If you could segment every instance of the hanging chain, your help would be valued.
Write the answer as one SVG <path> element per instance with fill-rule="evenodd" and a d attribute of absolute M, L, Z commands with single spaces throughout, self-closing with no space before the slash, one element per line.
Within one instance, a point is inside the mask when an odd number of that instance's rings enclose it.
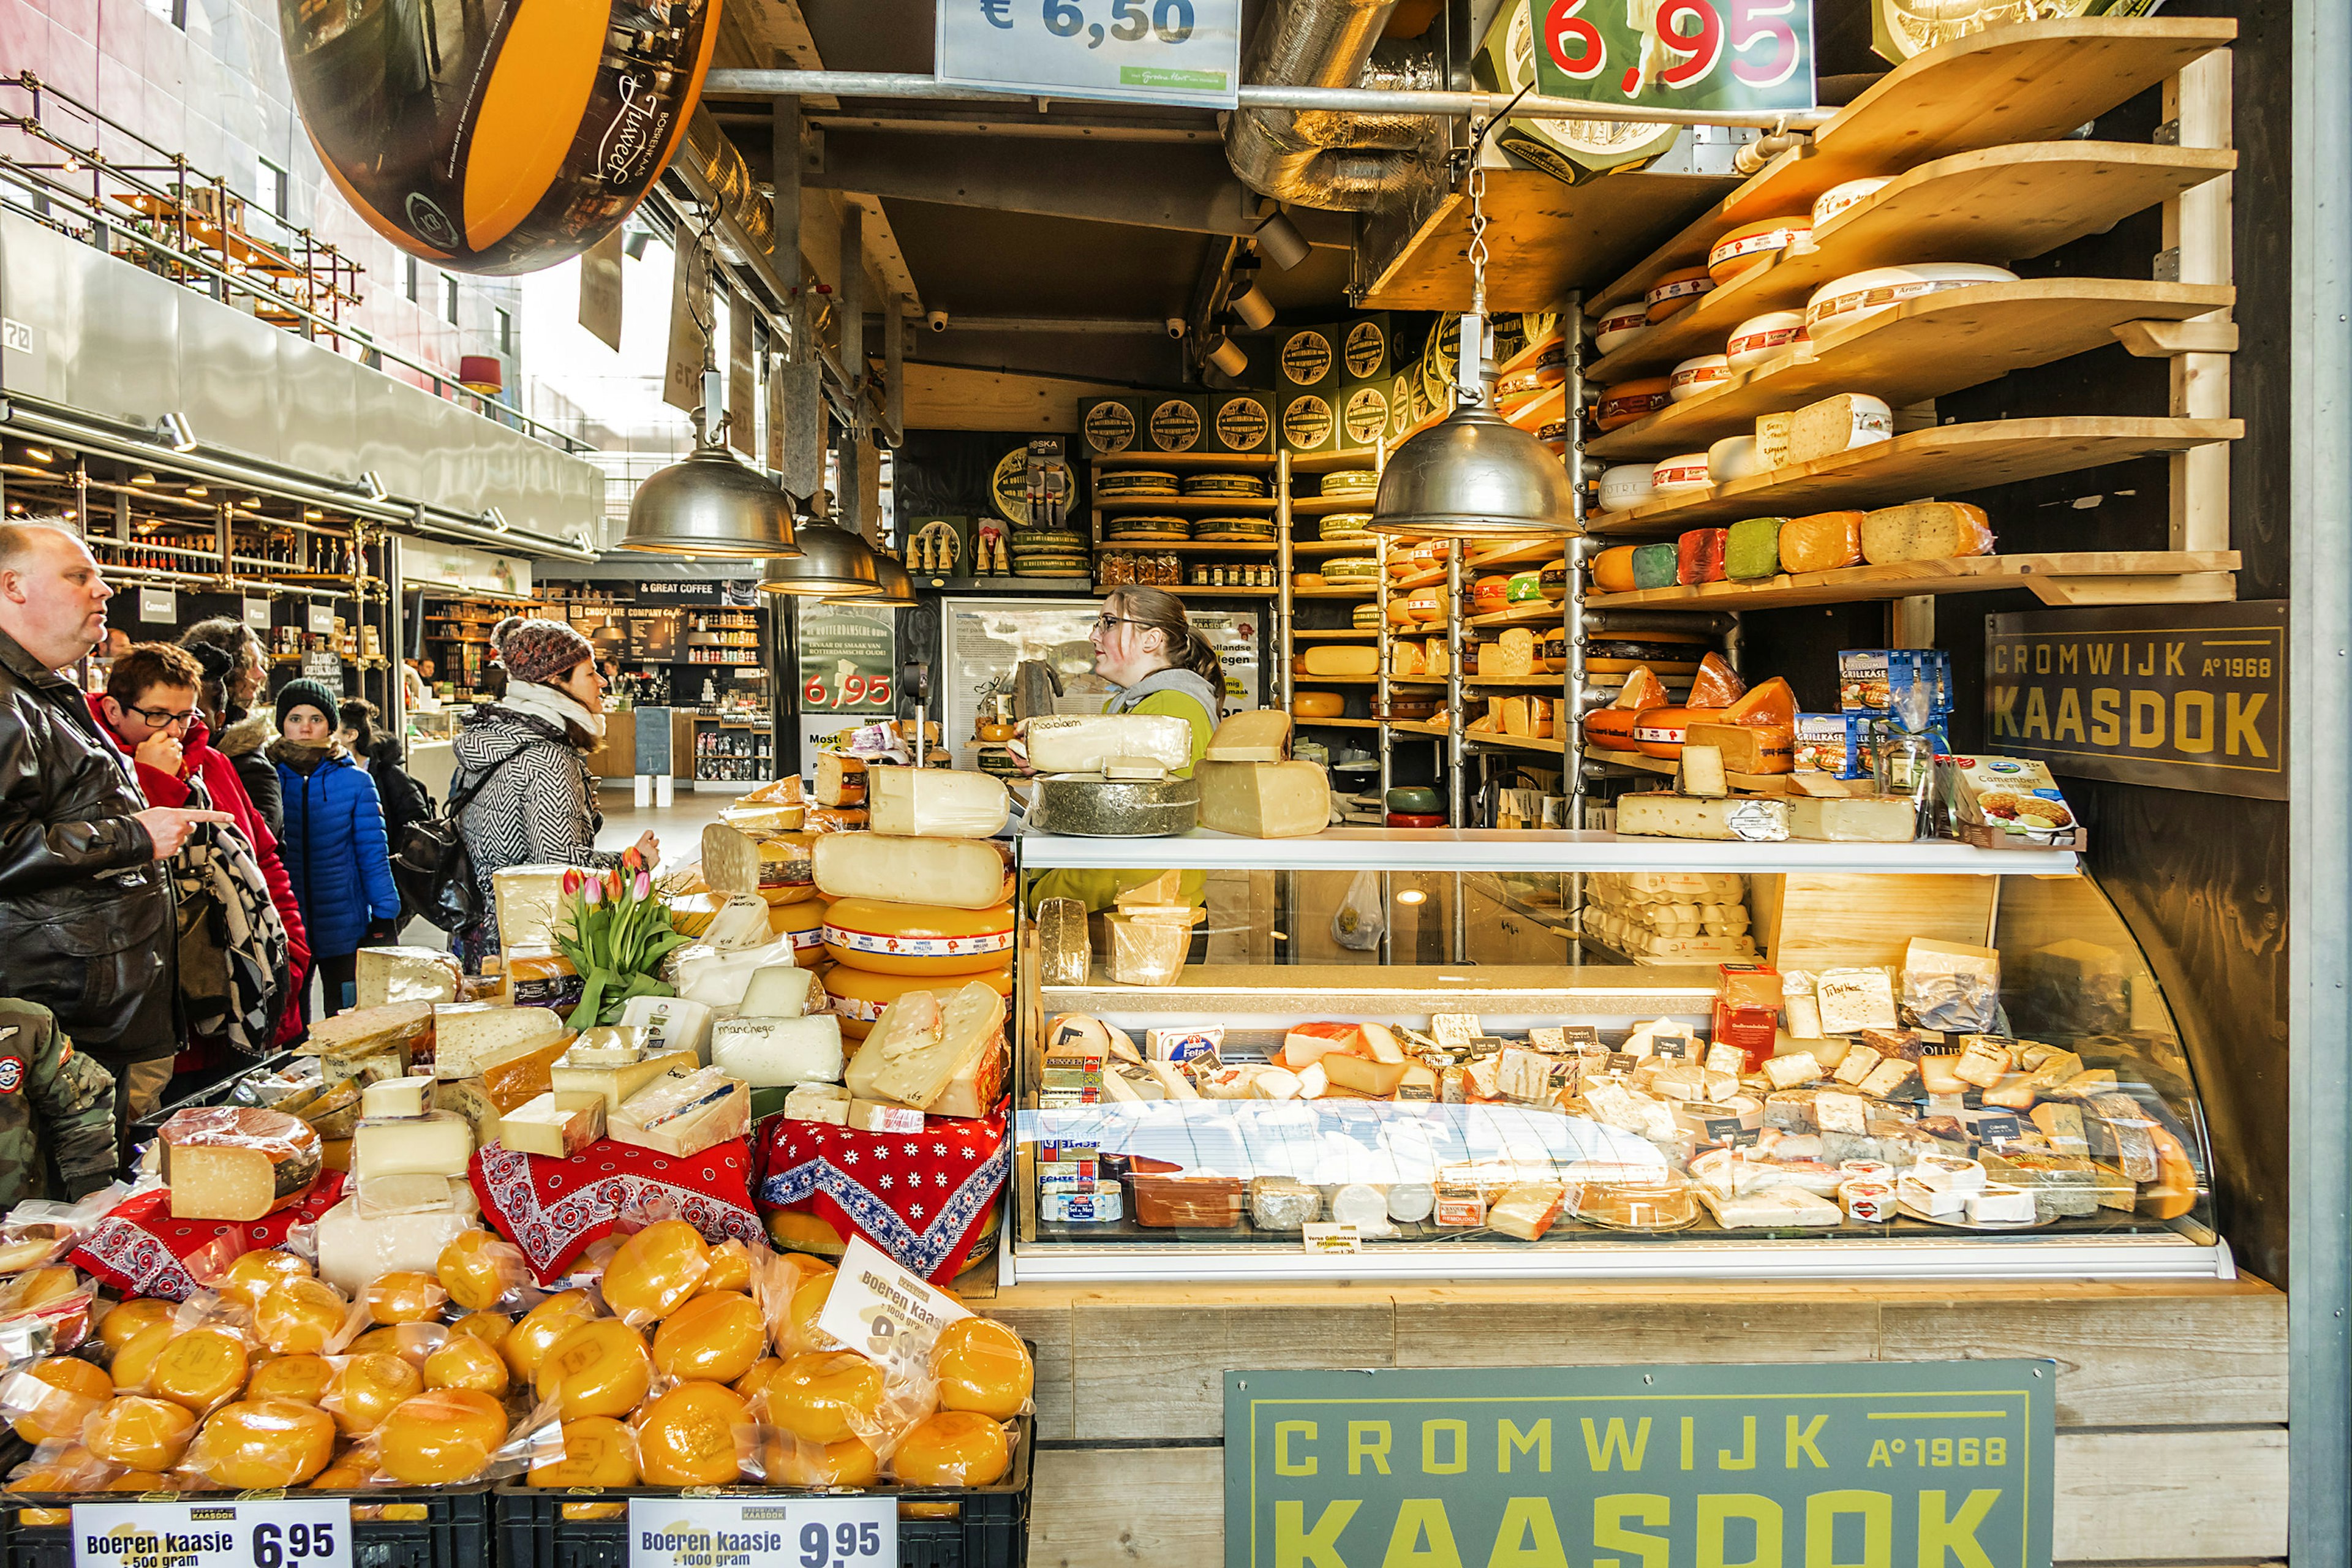
<path fill-rule="evenodd" d="M 1483 205 L 1487 174 L 1482 163 L 1474 162 L 1468 178 L 1468 190 L 1471 205 L 1471 243 L 1468 253 L 1473 273 L 1473 291 L 1472 312 L 1482 316 L 1486 313 L 1486 268 L 1490 254 L 1485 237 L 1488 223 Z"/>

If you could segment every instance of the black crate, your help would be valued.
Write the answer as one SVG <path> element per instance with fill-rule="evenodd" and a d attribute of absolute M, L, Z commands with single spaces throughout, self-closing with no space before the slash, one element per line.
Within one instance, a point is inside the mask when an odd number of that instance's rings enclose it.
<path fill-rule="evenodd" d="M 490 1489 L 487 1485 L 458 1489 L 301 1492 L 307 1498 L 351 1500 L 355 1510 L 386 1506 L 424 1510 L 423 1518 L 394 1520 L 354 1519 L 352 1545 L 352 1568 L 488 1568 L 493 1538 Z M 138 1500 L 127 1494 L 11 1494 L 0 1502 L 0 1564 L 7 1568 L 75 1568 L 72 1533 L 68 1524 L 23 1524 L 19 1509 L 67 1509 L 76 1502 L 122 1502 Z M 178 1495 L 173 1500 L 201 1501 L 208 1495 L 229 1499 L 233 1493 Z"/>
<path fill-rule="evenodd" d="M 1012 1467 L 999 1483 L 978 1489 L 881 1488 L 857 1495 L 892 1498 L 903 1503 L 954 1503 L 958 1516 L 951 1519 L 909 1519 L 902 1509 L 898 1526 L 899 1568 L 1026 1568 L 1034 1421 L 1020 1417 Z M 502 1556 L 499 1568 L 628 1568 L 629 1548 L 627 1519 L 567 1520 L 562 1516 L 564 1504 L 676 1497 L 675 1489 L 541 1489 L 509 1482 L 496 1488 L 496 1515 Z M 715 1497 L 798 1495 L 793 1489 L 727 1488 L 693 1495 Z M 38 1568 L 71 1568 L 70 1563 Z"/>

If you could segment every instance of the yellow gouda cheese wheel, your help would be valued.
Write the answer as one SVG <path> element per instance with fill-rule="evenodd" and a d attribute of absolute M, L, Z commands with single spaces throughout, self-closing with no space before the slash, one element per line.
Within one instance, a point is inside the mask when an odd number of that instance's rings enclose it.
<path fill-rule="evenodd" d="M 737 1292 L 713 1292 L 696 1296 L 665 1320 L 651 1342 L 654 1364 L 666 1377 L 731 1382 L 744 1376 L 759 1360 L 765 1346 L 765 1324 L 759 1306 L 747 1295 Z"/>
<path fill-rule="evenodd" d="M 601 1286 L 608 1307 L 624 1320 L 650 1321 L 666 1317 L 699 1289 L 709 1269 L 709 1249 L 691 1223 L 673 1218 L 648 1225 L 627 1238 L 605 1267 Z"/>
<path fill-rule="evenodd" d="M 506 1363 L 492 1345 L 472 1335 L 456 1334 L 425 1359 L 422 1372 L 425 1386 L 431 1388 L 452 1387 L 471 1389 L 501 1398 L 508 1391 L 511 1381 Z"/>
<path fill-rule="evenodd" d="M 618 1319 L 598 1319 L 578 1325 L 549 1349 L 537 1372 L 534 1385 L 541 1400 L 560 1400 L 563 1419 L 623 1415 L 640 1405 L 650 1386 L 654 1365 L 639 1331 Z"/>
<path fill-rule="evenodd" d="M 286 1398 L 316 1405 L 323 1396 L 333 1377 L 335 1369 L 326 1358 L 312 1353 L 274 1357 L 254 1368 L 247 1387 L 248 1399 Z"/>
<path fill-rule="evenodd" d="M 513 1326 L 512 1321 L 502 1314 L 486 1311 L 469 1313 L 452 1326 L 452 1332 L 477 1338 L 495 1348 L 500 1346 Z"/>
<path fill-rule="evenodd" d="M 772 1486 L 861 1489 L 876 1485 L 879 1475 L 879 1461 L 872 1449 L 856 1436 L 832 1445 L 805 1444 L 785 1435 L 771 1435 L 761 1446 L 766 1484 Z"/>
<path fill-rule="evenodd" d="M 641 1474 L 646 1484 L 656 1486 L 706 1486 L 730 1484 L 740 1476 L 735 1427 L 748 1424 L 749 1413 L 742 1397 L 720 1384 L 691 1380 L 678 1384 L 645 1408 L 635 1426 Z"/>
<path fill-rule="evenodd" d="M 1013 922 L 1010 904 L 982 910 L 965 910 L 935 905 L 887 902 L 875 899 L 840 899 L 831 904 L 824 931 L 829 956 L 843 965 L 880 973 L 919 975 L 976 974 L 1008 963 Z"/>
<path fill-rule="evenodd" d="M 578 1324 L 594 1316 L 594 1309 L 584 1290 L 574 1289 L 551 1295 L 530 1310 L 498 1344 L 516 1381 L 533 1380 L 549 1348 Z"/>
<path fill-rule="evenodd" d="M 909 1431 L 893 1455 L 892 1465 L 899 1482 L 908 1486 L 970 1488 L 989 1486 L 1001 1479 L 1011 1465 L 1010 1447 L 1003 1427 L 993 1419 L 971 1411 L 940 1411 Z"/>
<path fill-rule="evenodd" d="M 449 1299 L 447 1290 L 433 1274 L 396 1270 L 381 1276 L 368 1286 L 364 1297 L 370 1316 L 374 1322 L 386 1325 L 427 1321 L 436 1318 L 444 1302 Z"/>
<path fill-rule="evenodd" d="M 376 1352 L 352 1356 L 344 1363 L 320 1404 L 331 1414 L 340 1431 L 356 1436 L 373 1430 L 396 1405 L 423 1391 L 423 1377 L 417 1369 L 397 1354 Z"/>
<path fill-rule="evenodd" d="M 789 1359 L 767 1384 L 766 1397 L 772 1424 L 803 1442 L 828 1446 L 857 1435 L 858 1426 L 871 1425 L 881 1403 L 883 1382 L 881 1368 L 865 1357 L 849 1352 L 803 1353 Z"/>
<path fill-rule="evenodd" d="M 138 1298 L 115 1305 L 100 1321 L 97 1333 L 100 1342 L 110 1352 L 118 1352 L 140 1332 L 159 1323 L 170 1323 L 177 1309 L 174 1303 L 152 1299 Z"/>
<path fill-rule="evenodd" d="M 196 1429 L 196 1417 L 181 1405 L 141 1394 L 113 1399 L 89 1416 L 80 1433 L 84 1446 L 105 1462 L 143 1470 L 167 1470 L 178 1464 Z"/>
<path fill-rule="evenodd" d="M 536 1488 L 597 1488 L 635 1486 L 639 1481 L 635 1436 L 624 1423 L 609 1417 L 591 1417 L 562 1423 L 562 1458 L 532 1465 L 529 1473 L 529 1484 Z"/>
<path fill-rule="evenodd" d="M 291 1279 L 313 1278 L 315 1271 L 309 1262 L 295 1255 L 272 1247 L 246 1252 L 237 1258 L 216 1286 L 220 1296 L 250 1310 L 268 1290 Z"/>
<path fill-rule="evenodd" d="M 751 1287 L 752 1256 L 741 1241 L 731 1237 L 710 1249 L 708 1258 L 709 1268 L 698 1288 L 698 1293 L 748 1291 Z"/>
<path fill-rule="evenodd" d="M 238 1490 L 289 1487 L 305 1482 L 325 1468 L 332 1457 L 336 1439 L 336 1424 L 326 1411 L 291 1400 L 258 1400 L 230 1404 L 213 1413 L 190 1453 L 190 1464 L 215 1486 Z"/>
<path fill-rule="evenodd" d="M 233 1332 L 218 1329 L 202 1329 L 178 1336 L 159 1352 L 150 1371 L 146 1385 L 150 1393 L 181 1405 L 200 1416 L 229 1402 L 243 1390 L 250 1370 L 246 1343 Z"/>
<path fill-rule="evenodd" d="M 79 1433 L 87 1417 L 111 1399 L 115 1391 L 109 1373 L 93 1363 L 68 1357 L 50 1357 L 37 1363 L 29 1371 L 29 1377 L 47 1386 L 47 1391 L 37 1394 L 35 1407 L 13 1420 L 14 1428 L 19 1436 L 34 1444 L 68 1439 Z"/>
<path fill-rule="evenodd" d="M 933 1345 L 933 1365 L 941 1409 L 972 1411 L 1001 1421 L 1020 1415 L 1034 1392 L 1034 1365 L 1019 1336 L 1002 1323 L 975 1317 L 953 1321 L 940 1332 Z"/>
<path fill-rule="evenodd" d="M 462 1233 L 444 1248 L 436 1262 L 437 1278 L 455 1304 L 469 1311 L 488 1310 L 525 1281 L 520 1251 L 486 1229 Z"/>
<path fill-rule="evenodd" d="M 506 1439 L 508 1426 L 503 1406 L 497 1399 L 475 1390 L 448 1388 L 421 1393 L 394 1407 L 376 1428 L 377 1463 L 385 1475 L 409 1485 L 457 1484 L 479 1475 Z"/>
<path fill-rule="evenodd" d="M 352 1305 L 331 1286 L 314 1279 L 297 1278 L 273 1287 L 262 1294 L 255 1310 L 256 1330 L 265 1348 L 280 1354 L 324 1352 L 344 1331 Z"/>

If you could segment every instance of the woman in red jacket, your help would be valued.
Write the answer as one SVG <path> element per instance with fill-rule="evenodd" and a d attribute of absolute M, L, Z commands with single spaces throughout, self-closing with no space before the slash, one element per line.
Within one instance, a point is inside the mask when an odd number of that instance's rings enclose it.
<path fill-rule="evenodd" d="M 209 646 L 188 648 L 152 642 L 134 646 L 112 662 L 105 693 L 89 698 L 93 717 L 135 761 L 139 786 L 152 805 L 183 806 L 188 803 L 191 779 L 201 782 L 215 808 L 230 814 L 251 847 L 288 933 L 289 952 L 289 994 L 299 995 L 311 960 L 296 899 L 273 833 L 254 806 L 230 758 L 214 747 L 196 701 L 200 681 L 226 676 L 234 661 L 229 654 Z M 287 1014 L 299 1034 L 299 1009 L 289 1007 Z M 192 1070 L 200 1064 L 183 1061 L 180 1070 Z"/>

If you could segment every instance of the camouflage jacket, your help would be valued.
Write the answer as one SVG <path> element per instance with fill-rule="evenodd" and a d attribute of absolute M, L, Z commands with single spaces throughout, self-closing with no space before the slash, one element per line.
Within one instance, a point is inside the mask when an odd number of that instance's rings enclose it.
<path fill-rule="evenodd" d="M 78 1052 L 47 1007 L 0 996 L 0 1211 L 37 1194 L 72 1201 L 107 1185 L 118 1174 L 114 1121 L 117 1089 L 112 1074 L 92 1058 Z M 57 1184 L 44 1181 L 44 1165 L 56 1173 Z"/>

